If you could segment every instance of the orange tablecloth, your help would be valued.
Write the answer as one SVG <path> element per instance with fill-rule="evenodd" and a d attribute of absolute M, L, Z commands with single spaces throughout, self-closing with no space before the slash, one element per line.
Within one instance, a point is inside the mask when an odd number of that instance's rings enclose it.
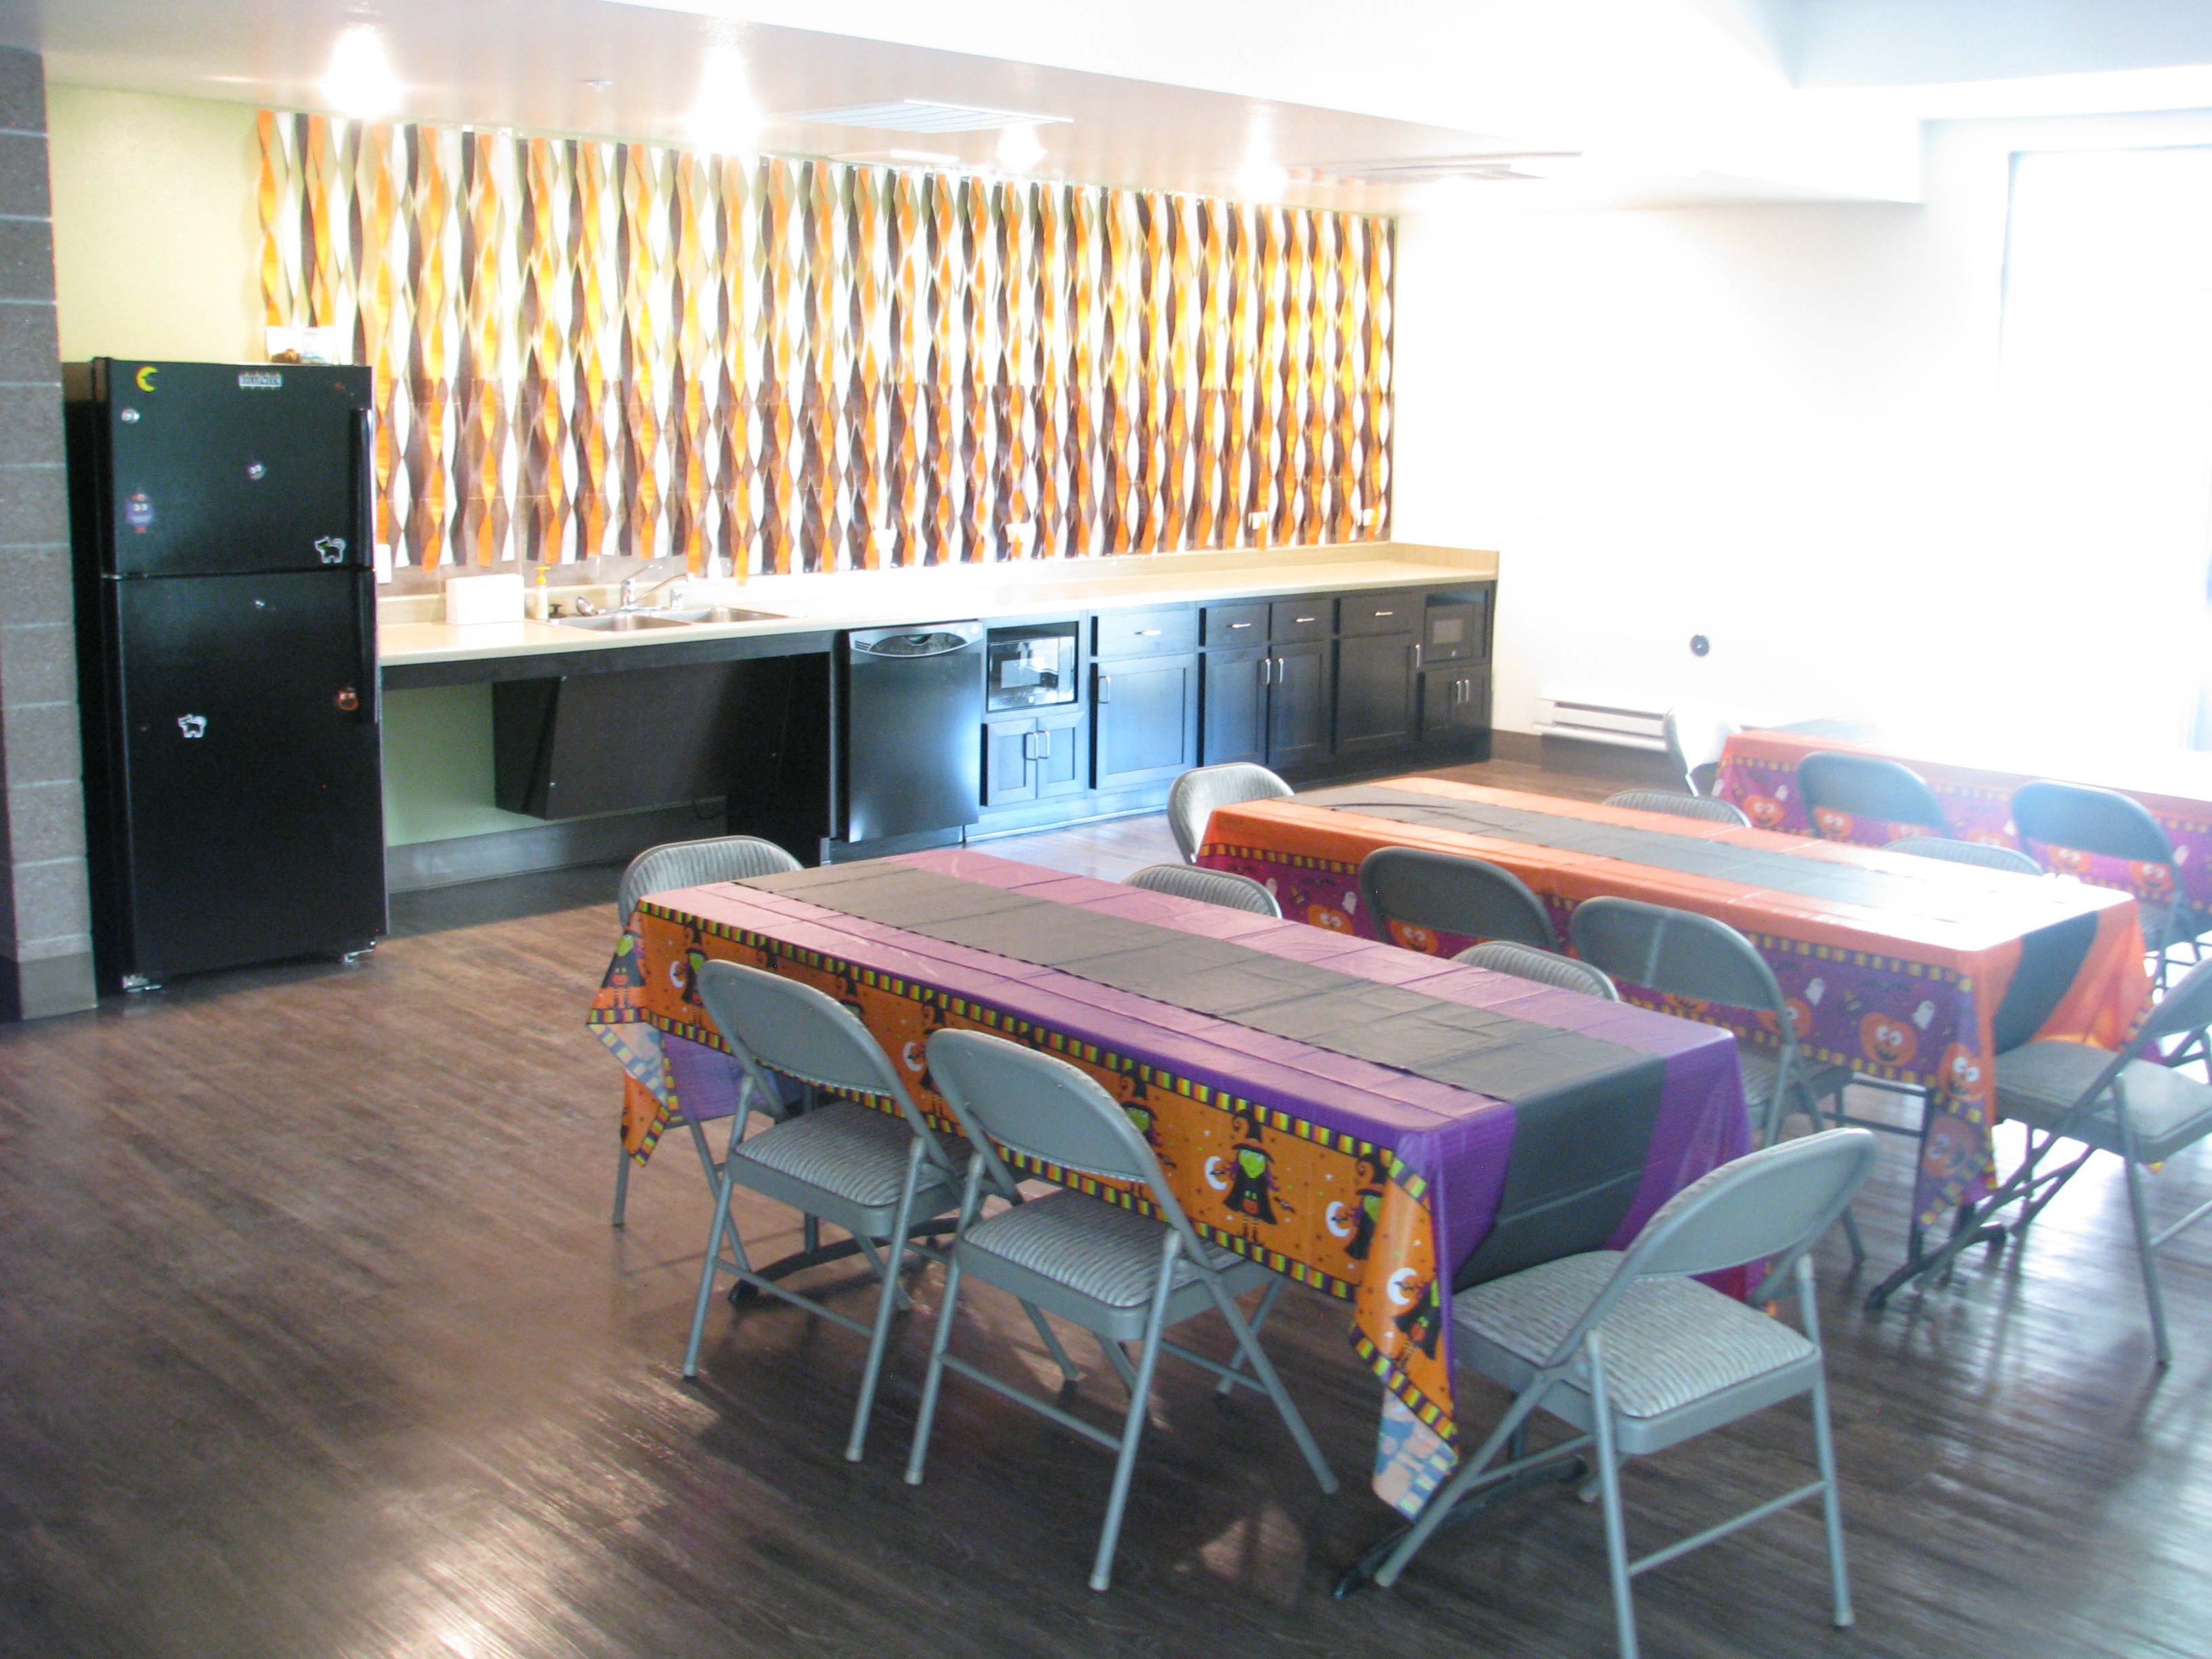
<path fill-rule="evenodd" d="M 1378 936 L 1359 907 L 1356 876 L 1361 860 L 1380 846 L 1411 846 L 1482 857 L 1512 871 L 1547 901 L 1563 939 L 1573 906 L 1595 895 L 1619 895 L 1711 915 L 1748 934 L 1776 972 L 1808 1052 L 1819 1059 L 1928 1090 L 1932 1097 L 1916 1193 L 1916 1212 L 1925 1224 L 1985 1192 L 1991 1176 L 1996 1016 L 2007 1010 L 2011 1041 L 2057 1037 L 2113 1048 L 2132 1030 L 2148 989 L 2136 905 L 2118 892 L 1666 816 L 1414 776 L 1367 785 L 1369 793 L 1413 793 L 1449 810 L 1455 802 L 1538 812 L 1559 820 L 1627 826 L 1646 834 L 1853 866 L 1879 877 L 1880 902 L 1852 902 L 1448 827 L 1402 822 L 1322 802 L 1358 800 L 1359 788 L 1221 808 L 1212 816 L 1199 861 L 1252 876 L 1272 886 L 1289 916 L 1325 927 Z M 1686 1006 L 1678 1000 L 1638 995 L 1648 1005 L 1732 1024 L 1744 1041 L 1771 1044 L 1775 1035 L 1748 1012 Z M 1403 930 L 1395 943 L 1448 955 L 1467 941 Z M 2005 1000 L 2018 975 L 2035 1017 L 2028 1028 Z M 2057 959 L 2063 980 L 2047 988 L 2031 982 Z M 1680 841 L 1645 842 L 1654 857 Z M 2024 954 L 2033 955 L 2037 974 L 2020 975 Z"/>

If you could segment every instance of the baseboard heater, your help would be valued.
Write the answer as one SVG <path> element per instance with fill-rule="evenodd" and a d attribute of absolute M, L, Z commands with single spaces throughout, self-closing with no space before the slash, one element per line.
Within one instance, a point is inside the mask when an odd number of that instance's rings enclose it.
<path fill-rule="evenodd" d="M 1535 725 L 1538 732 L 1545 735 L 1664 753 L 1664 710 L 1638 709 L 1615 703 L 1545 696 L 1537 698 Z"/>

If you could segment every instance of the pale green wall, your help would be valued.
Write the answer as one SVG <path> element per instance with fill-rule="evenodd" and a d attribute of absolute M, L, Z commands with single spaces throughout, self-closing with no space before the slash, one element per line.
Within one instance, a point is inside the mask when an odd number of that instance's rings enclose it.
<path fill-rule="evenodd" d="M 542 825 L 543 820 L 494 806 L 491 687 L 476 684 L 398 690 L 386 693 L 384 703 L 384 795 L 386 843 L 394 846 Z"/>

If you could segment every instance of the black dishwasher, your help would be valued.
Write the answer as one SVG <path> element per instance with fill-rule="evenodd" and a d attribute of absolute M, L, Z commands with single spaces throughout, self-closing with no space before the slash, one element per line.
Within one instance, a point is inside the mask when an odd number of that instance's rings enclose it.
<path fill-rule="evenodd" d="M 984 698 L 984 631 L 979 621 L 967 621 L 851 632 L 844 655 L 845 798 L 844 839 L 851 844 L 957 830 L 979 820 L 981 799 L 981 757 L 978 733 Z"/>

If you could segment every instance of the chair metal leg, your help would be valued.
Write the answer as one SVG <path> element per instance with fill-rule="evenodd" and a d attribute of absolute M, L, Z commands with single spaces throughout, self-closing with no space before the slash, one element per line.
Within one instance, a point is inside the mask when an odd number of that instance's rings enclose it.
<path fill-rule="evenodd" d="M 1613 1431 L 1605 1382 L 1601 1342 L 1598 1333 L 1593 1330 L 1587 1340 L 1590 1378 L 1590 1404 L 1603 1515 L 1609 1576 L 1621 1659 L 1638 1659 L 1638 1646 L 1632 1604 L 1631 1572 L 1620 1488 L 1620 1462 L 1613 1445 Z"/>
<path fill-rule="evenodd" d="M 1271 1281 L 1256 1306 L 1250 1324 L 1254 1335 L 1257 1336 L 1273 1309 L 1285 1280 L 1277 1279 Z M 1244 1357 L 1241 1348 L 1231 1358 L 1229 1369 L 1231 1375 L 1224 1376 L 1216 1388 L 1217 1395 L 1223 1400 L 1229 1398 L 1236 1387 L 1234 1373 L 1241 1371 Z"/>
<path fill-rule="evenodd" d="M 1848 1629 L 1855 1621 L 1850 1597 L 1840 1501 L 1834 1454 L 1825 1367 L 1814 1378 L 1811 1403 L 1817 1460 L 1823 1485 L 1823 1512 L 1834 1601 L 1834 1626 Z"/>
<path fill-rule="evenodd" d="M 2131 1213 L 2136 1235 L 2144 1289 L 2153 1328 L 2157 1363 L 2161 1368 L 2171 1364 L 2172 1356 L 2154 1245 L 2147 1212 L 2141 1163 L 2133 1157 L 2124 1154 Z"/>
<path fill-rule="evenodd" d="M 881 1262 L 882 1286 L 862 1381 L 846 1452 L 847 1461 L 860 1462 L 894 1316 L 904 1298 L 899 1287 L 908 1256 L 908 1234 L 920 1165 L 918 1142 L 889 1240 Z"/>
<path fill-rule="evenodd" d="M 626 1146 L 618 1141 L 617 1171 L 611 1223 L 611 1226 L 620 1228 L 625 1225 L 627 1189 L 631 1169 L 631 1160 Z"/>
<path fill-rule="evenodd" d="M 948 1264 L 945 1295 L 932 1342 L 922 1396 L 904 1477 L 905 1483 L 914 1486 L 922 1482 L 924 1465 L 944 1375 L 945 1353 L 951 1333 L 962 1275 L 957 1259 Z"/>
<path fill-rule="evenodd" d="M 732 1195 L 731 1177 L 727 1170 L 716 1183 L 716 1215 L 710 1231 L 681 1374 L 687 1379 L 696 1377 L 705 1319 L 715 1279 L 722 1266 L 721 1251 L 726 1237 L 741 1269 L 750 1271 L 750 1264 L 730 1211 Z"/>
<path fill-rule="evenodd" d="M 1061 1372 L 1065 1382 L 1071 1385 L 1079 1381 L 1080 1372 L 1073 1364 L 1041 1310 L 1034 1304 L 1024 1300 L 1021 1305 Z"/>
<path fill-rule="evenodd" d="M 1410 1559 L 1456 1508 L 1462 1495 L 1486 1480 L 1496 1478 L 1490 1466 L 1499 1449 L 1507 1443 L 1532 1413 L 1548 1386 L 1530 1385 L 1516 1400 L 1475 1454 L 1462 1460 L 1459 1469 L 1432 1495 L 1419 1516 L 1373 1573 L 1371 1581 L 1377 1588 L 1391 1588 Z"/>
<path fill-rule="evenodd" d="M 1339 1482 L 1322 1455 L 1301 1415 L 1258 1340 L 1253 1328 L 1246 1322 L 1235 1301 L 1218 1282 L 1211 1285 L 1216 1304 L 1238 1340 L 1240 1358 L 1249 1356 L 1256 1379 L 1267 1394 L 1325 1494 L 1335 1492 Z M 1234 1372 L 1224 1382 L 1233 1380 Z"/>
<path fill-rule="evenodd" d="M 1120 1440 L 1114 1477 L 1090 1583 L 1091 1589 L 1103 1592 L 1109 1588 L 1112 1561 L 1124 1515 L 1136 1455 L 1148 1413 L 1149 1393 L 1160 1349 L 1166 1305 L 1172 1288 L 1174 1260 L 1170 1255 L 1162 1261 L 1135 1374 L 1129 1407 Z"/>

